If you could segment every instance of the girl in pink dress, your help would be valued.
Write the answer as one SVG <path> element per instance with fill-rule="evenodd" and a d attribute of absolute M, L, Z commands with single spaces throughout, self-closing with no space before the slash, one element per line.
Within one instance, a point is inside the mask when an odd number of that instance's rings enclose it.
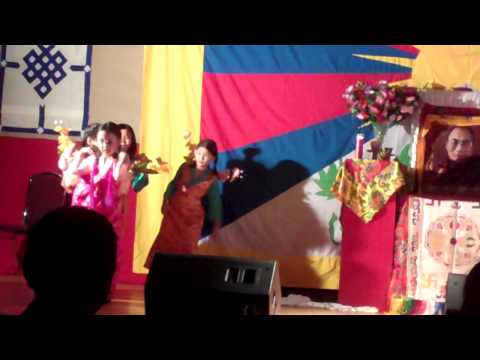
<path fill-rule="evenodd" d="M 76 205 L 87 207 L 105 216 L 111 223 L 120 241 L 124 235 L 126 208 L 124 200 L 129 188 L 130 179 L 128 173 L 129 162 L 127 153 L 120 150 L 121 131 L 118 125 L 112 122 L 107 122 L 99 127 L 96 141 L 96 145 L 100 152 L 99 156 L 86 150 L 80 150 L 80 152 L 84 151 L 86 155 L 75 170 L 75 174 L 86 180 L 84 192 L 79 191 L 81 195 L 74 199 Z M 114 275 L 112 282 L 112 292 L 116 285 L 118 277 Z M 120 262 L 121 254 L 117 251 L 117 269 Z"/>
<path fill-rule="evenodd" d="M 121 200 L 125 191 L 129 189 L 125 184 L 128 180 L 128 159 L 125 152 L 120 152 L 120 140 L 121 136 L 119 126 L 112 122 L 107 122 L 99 127 L 96 142 L 100 155 L 98 156 L 89 149 L 82 149 L 79 151 L 83 158 L 79 163 L 74 173 L 86 181 L 84 191 L 78 191 L 78 196 L 74 197 L 72 201 L 72 205 L 84 206 L 92 209 L 102 214 L 107 217 L 114 227 L 120 239 L 123 235 L 124 207 Z"/>
<path fill-rule="evenodd" d="M 72 145 L 63 152 L 59 159 L 58 164 L 59 169 L 62 171 L 62 185 L 68 193 L 72 193 L 72 206 L 81 206 L 91 208 L 89 195 L 90 193 L 90 183 L 88 177 L 80 176 L 76 175 L 75 172 L 85 158 L 92 154 L 98 156 L 99 152 L 96 146 L 96 140 L 98 129 L 101 124 L 95 123 L 90 125 L 84 130 L 84 134 L 81 146 L 80 148 L 76 143 Z"/>

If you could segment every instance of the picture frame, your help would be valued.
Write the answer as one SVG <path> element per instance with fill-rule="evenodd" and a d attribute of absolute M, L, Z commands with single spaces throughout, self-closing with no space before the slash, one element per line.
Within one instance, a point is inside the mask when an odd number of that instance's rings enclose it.
<path fill-rule="evenodd" d="M 416 169 L 416 195 L 425 196 L 441 199 L 476 200 L 480 199 L 480 109 L 436 107 L 426 104 L 421 114 L 416 145 L 415 165 Z"/>

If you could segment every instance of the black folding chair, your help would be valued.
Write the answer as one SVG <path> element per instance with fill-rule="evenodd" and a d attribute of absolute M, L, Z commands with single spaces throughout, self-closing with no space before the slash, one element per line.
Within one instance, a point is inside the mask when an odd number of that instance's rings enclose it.
<path fill-rule="evenodd" d="M 28 180 L 26 199 L 26 203 L 23 214 L 23 224 L 19 225 L 10 225 L 0 224 L 0 231 L 12 234 L 12 238 L 15 242 L 17 236 L 23 235 L 29 227 L 49 212 L 60 207 L 67 206 L 69 204 L 66 192 L 61 185 L 61 176 L 57 174 L 49 172 L 43 172 L 31 176 Z M 17 257 L 22 255 L 22 247 L 20 247 Z"/>
<path fill-rule="evenodd" d="M 57 174 L 49 172 L 46 172 L 33 175 L 29 178 L 26 200 L 26 204 L 23 216 L 24 228 L 27 229 L 49 212 L 56 209 L 67 205 L 67 195 L 64 189 L 61 185 L 62 177 Z"/>
<path fill-rule="evenodd" d="M 53 210 L 67 205 L 67 195 L 61 184 L 62 177 L 57 174 L 49 172 L 43 172 L 31 176 L 28 181 L 26 203 L 23 214 L 23 225 L 8 225 L 0 224 L 0 231 L 8 232 L 14 235 L 23 234 L 31 225 L 37 221 L 47 213 Z"/>
<path fill-rule="evenodd" d="M 10 225 L 0 224 L 0 231 L 6 232 L 12 234 L 14 238 L 17 235 L 24 234 L 29 227 L 47 213 L 53 210 L 68 205 L 67 194 L 61 185 L 61 176 L 57 174 L 49 172 L 44 172 L 30 176 L 27 187 L 26 202 L 23 214 L 23 225 Z"/>

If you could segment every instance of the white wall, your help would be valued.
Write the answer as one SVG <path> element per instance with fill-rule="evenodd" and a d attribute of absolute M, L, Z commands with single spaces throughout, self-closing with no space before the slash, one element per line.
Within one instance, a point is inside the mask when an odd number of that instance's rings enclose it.
<path fill-rule="evenodd" d="M 93 45 L 92 70 L 90 100 L 90 122 L 101 122 L 112 121 L 118 123 L 126 123 L 132 126 L 138 139 L 139 137 L 139 128 L 141 109 L 141 102 L 143 86 L 143 69 L 144 45 Z"/>
<path fill-rule="evenodd" d="M 117 123 L 126 123 L 132 126 L 138 140 L 141 109 L 141 103 L 143 87 L 143 71 L 144 45 L 94 45 L 92 56 L 92 71 L 90 87 L 89 122 L 100 122 L 113 121 Z M 40 138 L 56 140 L 59 136 L 55 135 L 20 133 L 4 133 L 0 132 L 0 136 L 31 138 Z"/>

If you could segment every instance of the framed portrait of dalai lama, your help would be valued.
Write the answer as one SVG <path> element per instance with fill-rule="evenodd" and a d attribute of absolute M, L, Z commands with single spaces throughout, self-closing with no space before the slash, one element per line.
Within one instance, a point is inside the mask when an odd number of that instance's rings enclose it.
<path fill-rule="evenodd" d="M 475 200 L 480 199 L 480 114 L 473 116 L 466 110 L 467 115 L 461 115 L 462 109 L 457 109 L 456 114 L 449 114 L 445 111 L 441 113 L 426 113 L 421 119 L 417 141 L 416 152 L 417 190 L 418 195 L 450 199 Z"/>

